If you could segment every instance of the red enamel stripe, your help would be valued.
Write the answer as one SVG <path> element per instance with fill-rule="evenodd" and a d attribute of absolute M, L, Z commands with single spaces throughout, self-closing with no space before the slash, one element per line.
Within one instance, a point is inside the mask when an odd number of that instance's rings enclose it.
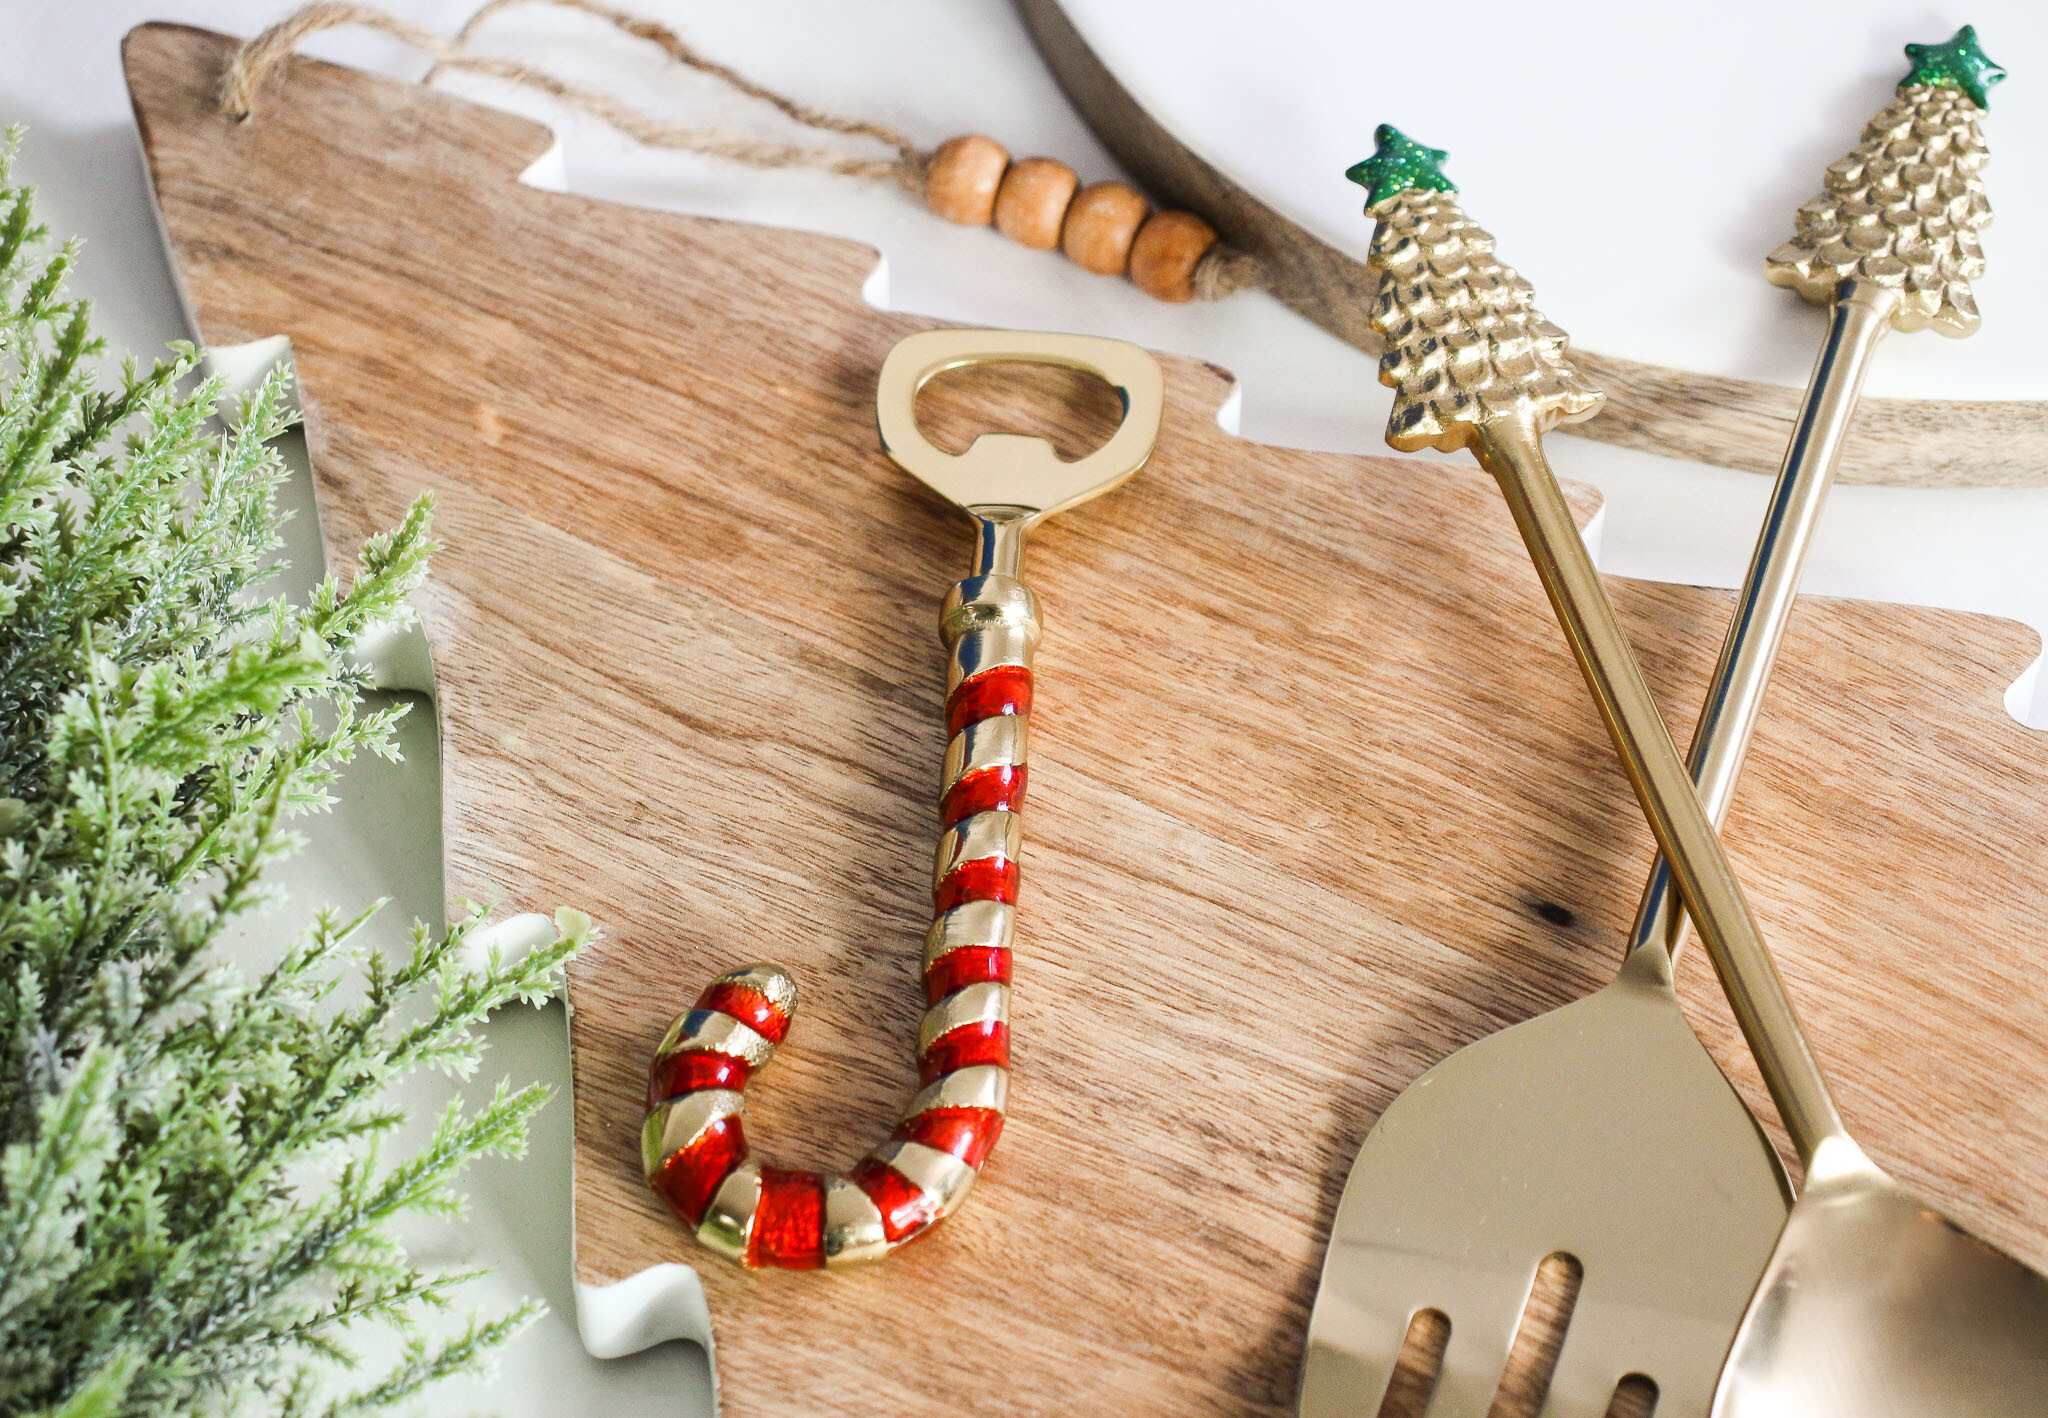
<path fill-rule="evenodd" d="M 696 1002 L 695 1008 L 720 1012 L 741 1020 L 772 1043 L 780 1043 L 788 1029 L 788 1017 L 775 1003 L 758 991 L 733 981 L 716 981 L 706 989 Z"/>
<path fill-rule="evenodd" d="M 814 1269 L 823 1266 L 823 1229 L 825 1180 L 818 1172 L 790 1171 L 764 1166 L 761 1170 L 761 1194 L 748 1239 L 747 1262 L 750 1266 L 792 1269 Z"/>
<path fill-rule="evenodd" d="M 1029 715 L 1032 702 L 1032 672 L 1021 665 L 995 666 L 964 679 L 949 696 L 946 709 L 948 737 L 956 735 L 969 724 L 988 718 L 1009 715 Z"/>
<path fill-rule="evenodd" d="M 940 806 L 941 825 L 949 828 L 963 819 L 980 812 L 998 810 L 1018 811 L 1022 808 L 1028 771 L 1025 765 L 993 764 L 963 775 L 946 793 Z"/>
<path fill-rule="evenodd" d="M 998 1021 L 976 1021 L 951 1030 L 934 1041 L 920 1060 L 921 1080 L 928 1083 L 939 1077 L 965 1067 L 983 1065 L 1009 1066 L 1009 1031 L 1006 1023 Z"/>
<path fill-rule="evenodd" d="M 947 1152 L 973 1168 L 981 1167 L 998 1139 L 1003 1125 L 1003 1115 L 995 1109 L 978 1107 L 931 1109 L 899 1125 L 892 1135 L 895 1139 L 916 1142 Z"/>
<path fill-rule="evenodd" d="M 717 1120 L 689 1144 L 669 1156 L 652 1180 L 652 1186 L 678 1216 L 693 1230 L 700 1225 L 708 1205 L 730 1172 L 746 1159 L 748 1150 L 740 1120 L 737 1116 Z"/>
<path fill-rule="evenodd" d="M 918 1234 L 936 1220 L 936 1205 L 922 1189 L 889 1166 L 873 1158 L 864 1158 L 849 1175 L 849 1179 L 873 1201 L 881 1216 L 885 1239 L 893 1245 Z"/>
<path fill-rule="evenodd" d="M 967 985 L 979 983 L 1009 983 L 1011 978 L 1011 950 L 998 946 L 962 946 L 946 953 L 933 962 L 925 978 L 928 1005 L 932 1005 Z"/>
<path fill-rule="evenodd" d="M 657 1060 L 649 1075 L 649 1108 L 701 1088 L 743 1090 L 750 1072 L 749 1064 L 743 1059 L 707 1051 L 696 1050 L 675 1053 Z"/>
<path fill-rule="evenodd" d="M 985 900 L 1014 904 L 1018 891 L 1018 864 L 1000 856 L 981 858 L 962 863 L 947 874 L 934 893 L 934 913 L 942 913 L 966 902 Z"/>

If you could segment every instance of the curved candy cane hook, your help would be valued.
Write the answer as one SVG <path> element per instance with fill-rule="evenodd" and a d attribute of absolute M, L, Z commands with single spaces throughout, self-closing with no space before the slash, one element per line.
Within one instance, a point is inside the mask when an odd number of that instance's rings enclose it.
<path fill-rule="evenodd" d="M 927 1004 L 916 1048 L 922 1087 L 891 1134 L 845 1175 L 787 1171 L 752 1160 L 741 1120 L 744 1087 L 786 1036 L 797 1004 L 796 982 L 778 966 L 759 963 L 720 975 L 669 1029 L 651 1067 L 641 1152 L 649 1184 L 705 1245 L 746 1267 L 809 1269 L 873 1260 L 928 1231 L 962 1205 L 1001 1131 L 1007 1098 L 1011 956 L 1032 690 L 1031 658 L 1041 632 L 1036 598 L 1020 578 L 1024 533 L 1042 517 L 1105 491 L 1133 475 L 1149 457 L 1162 415 L 1163 382 L 1156 360 L 1136 346 L 1091 337 L 941 329 L 909 337 L 892 351 L 881 372 L 876 407 L 884 446 L 898 463 L 966 510 L 980 528 L 976 574 L 954 585 L 941 615 L 941 637 L 949 653 L 946 754 L 933 882 L 933 920 L 926 937 L 922 970 Z M 1119 389 L 1126 417 L 1107 444 L 1079 461 L 1062 464 L 1041 439 L 985 433 L 962 455 L 943 454 L 917 431 L 913 409 L 918 388 L 945 368 L 996 362 L 1052 363 L 1092 371 Z"/>

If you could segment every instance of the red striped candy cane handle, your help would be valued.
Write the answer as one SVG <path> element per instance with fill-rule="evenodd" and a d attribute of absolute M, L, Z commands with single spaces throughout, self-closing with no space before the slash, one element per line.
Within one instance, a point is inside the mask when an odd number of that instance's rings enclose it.
<path fill-rule="evenodd" d="M 1040 631 L 1035 599 L 1020 578 L 1023 538 L 1036 521 L 1117 487 L 1148 461 L 1162 421 L 1164 377 L 1152 355 L 1124 342 L 1061 334 L 935 329 L 908 336 L 893 348 L 877 376 L 876 429 L 891 459 L 972 517 L 980 531 L 975 575 L 953 587 L 940 621 L 950 658 L 946 715 L 949 737 L 940 799 L 940 839 L 933 870 L 933 912 L 924 952 L 925 1010 L 916 1050 L 923 1086 L 892 1133 L 843 1176 L 783 1170 L 752 1161 L 741 1121 L 746 1083 L 767 1064 L 789 1027 L 796 1003 L 796 984 L 779 966 L 755 965 L 720 976 L 669 1030 L 654 1059 L 641 1149 L 648 1182 L 705 1244 L 744 1266 L 813 1269 L 875 1259 L 928 1231 L 962 1204 L 1002 1130 L 1009 1066 L 1008 1007 L 1033 651 Z M 917 428 L 917 391 L 936 374 L 976 363 L 1045 363 L 1092 372 L 1118 390 L 1125 417 L 1106 443 L 1073 463 L 1062 462 L 1046 440 L 1010 433 L 984 432 L 961 454 L 941 452 Z"/>
<path fill-rule="evenodd" d="M 778 1169 L 752 1159 L 741 1121 L 745 1085 L 767 1064 L 792 1023 L 797 994 L 793 979 L 778 966 L 759 964 L 720 975 L 669 1029 L 652 1065 L 641 1151 L 649 1184 L 703 1243 L 745 1267 L 819 1268 L 873 1260 L 925 1233 L 962 1205 L 1002 1129 L 1009 1068 L 1008 1009 L 1022 803 L 1026 787 L 1032 653 L 1040 633 L 1036 599 L 1014 573 L 1021 527 L 1008 534 L 984 521 L 983 564 L 1000 566 L 956 584 L 945 603 L 940 630 L 950 655 L 945 713 L 949 736 L 940 801 L 941 834 L 933 870 L 933 920 L 926 937 L 923 968 L 926 1004 L 916 1050 L 923 1086 L 892 1133 L 843 1176 Z"/>

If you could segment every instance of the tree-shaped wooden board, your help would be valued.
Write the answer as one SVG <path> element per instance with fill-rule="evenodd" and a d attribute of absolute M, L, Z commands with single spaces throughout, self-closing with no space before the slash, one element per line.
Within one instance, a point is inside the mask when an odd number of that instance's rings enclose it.
<path fill-rule="evenodd" d="M 292 341 L 328 543 L 344 553 L 431 487 L 446 547 L 419 602 L 437 671 L 450 892 L 506 905 L 583 904 L 606 930 L 571 972 L 577 1277 L 594 1312 L 702 1274 L 728 1413 L 1278 1414 L 1287 1411 L 1323 1240 L 1349 1162 L 1379 1110 L 1428 1064 L 1478 1035 L 1594 988 L 1614 968 L 1650 846 L 1491 485 L 1461 468 L 1254 447 L 1217 427 L 1226 374 L 1172 358 L 1158 455 L 1130 486 L 1046 528 L 1029 571 L 1046 607 L 1014 1003 L 1015 1087 L 1003 1141 L 962 1214 L 878 1267 L 836 1274 L 743 1273 L 697 1247 L 642 1184 L 637 1142 L 649 1056 L 667 1021 L 721 968 L 768 957 L 797 974 L 806 1010 L 750 1105 L 750 1137 L 777 1164 L 842 1169 L 886 1128 L 913 1090 L 918 947 L 943 733 L 935 598 L 966 566 L 967 528 L 884 459 L 873 432 L 873 376 L 892 343 L 925 323 L 862 303 L 872 252 L 832 239 L 634 210 L 521 186 L 546 130 L 456 98 L 305 60 L 286 65 L 249 122 L 223 121 L 213 99 L 234 40 L 155 25 L 129 37 L 129 81 L 172 252 L 201 334 L 220 345 L 281 333 Z M 2048 905 L 2048 743 L 2007 718 L 2000 694 L 2039 648 L 2024 627 L 1951 613 L 1814 601 L 1798 614 L 1729 836 L 1852 1120 L 1886 1165 L 2031 1263 L 2048 1262 L 2048 988 L 2030 956 Z M 1688 722 L 1720 635 L 1724 594 L 1617 581 L 1626 621 L 1673 716 Z M 1750 1098 L 1762 1098 L 1705 969 L 1686 975 L 1687 1006 Z M 1023 383 L 957 391 L 933 424 L 1025 418 Z"/>

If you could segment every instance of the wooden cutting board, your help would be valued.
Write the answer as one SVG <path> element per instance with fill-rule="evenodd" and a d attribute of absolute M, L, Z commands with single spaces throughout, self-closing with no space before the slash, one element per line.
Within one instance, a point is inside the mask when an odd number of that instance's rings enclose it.
<path fill-rule="evenodd" d="M 1261 448 L 1219 430 L 1227 373 L 1168 358 L 1168 413 L 1154 464 L 1125 489 L 1045 528 L 1027 570 L 1045 605 L 1016 987 L 1012 1121 L 970 1205 L 929 1239 L 864 1273 L 744 1275 L 696 1248 L 642 1186 L 635 1145 L 647 1059 L 666 1022 L 717 969 L 766 956 L 794 969 L 808 1002 L 750 1113 L 750 1136 L 780 1165 L 844 1167 L 886 1127 L 912 1090 L 918 944 L 942 741 L 936 599 L 966 565 L 968 530 L 878 452 L 872 379 L 887 348 L 923 323 L 861 302 L 874 253 L 838 240 L 629 209 L 520 186 L 516 175 L 550 145 L 543 127 L 451 97 L 305 60 L 290 64 L 247 124 L 221 121 L 211 99 L 233 40 L 155 25 L 129 36 L 128 79 L 177 270 L 203 337 L 221 345 L 282 332 L 296 355 L 327 541 L 339 559 L 432 487 L 445 546 L 419 602 L 438 674 L 449 892 L 518 908 L 580 903 L 606 928 L 571 972 L 577 1279 L 603 1287 L 669 1261 L 702 1267 L 728 1414 L 1277 1414 L 1287 1411 L 1324 1235 L 1352 1155 L 1389 1098 L 1445 1052 L 1605 980 L 1649 858 L 1648 841 L 1491 485 L 1464 467 Z M 2000 694 L 2040 647 L 2024 627 L 1967 615 L 1818 600 L 1802 605 L 1728 832 L 1856 1133 L 1903 1180 L 2036 1265 L 2048 1260 L 2048 988 L 2033 956 L 2048 906 L 2048 742 L 2006 717 Z M 1722 593 L 1616 580 L 1624 617 L 1673 716 L 1689 721 L 1728 606 Z M 1065 391 L 1021 380 L 934 401 L 935 427 L 1066 425 Z M 1703 1032 L 1753 1100 L 1762 1098 L 1702 963 L 1691 961 L 1684 992 Z"/>

